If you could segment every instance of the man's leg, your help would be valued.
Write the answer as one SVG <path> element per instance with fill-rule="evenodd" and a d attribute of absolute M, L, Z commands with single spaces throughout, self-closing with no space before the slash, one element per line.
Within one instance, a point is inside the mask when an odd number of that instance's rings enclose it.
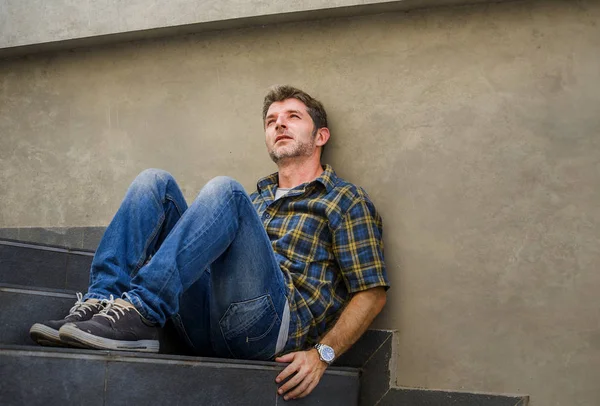
<path fill-rule="evenodd" d="M 112 295 L 118 297 L 130 290 L 130 282 L 139 270 L 158 249 L 186 210 L 187 204 L 179 187 L 174 179 L 168 172 L 157 169 L 149 169 L 142 172 L 131 184 L 121 205 L 104 234 L 93 259 L 90 276 L 90 286 L 84 298 L 107 299 Z"/>
<path fill-rule="evenodd" d="M 214 178 L 204 187 L 194 202 L 184 214 L 149 262 L 140 268 L 131 281 L 130 290 L 123 295 L 143 317 L 141 321 L 132 314 L 133 309 L 120 304 L 115 309 L 108 321 L 102 320 L 102 316 L 61 329 L 61 338 L 74 339 L 88 339 L 97 348 L 119 348 L 138 349 L 135 344 L 152 335 L 143 324 L 144 320 L 162 326 L 168 318 L 179 313 L 179 306 L 182 295 L 200 279 L 208 280 L 205 273 L 211 264 L 215 264 L 219 277 L 211 279 L 211 331 L 216 324 L 228 340 L 235 341 L 235 336 L 267 322 L 265 330 L 258 336 L 246 334 L 242 339 L 247 342 L 259 341 L 258 345 L 263 344 L 262 338 L 271 340 L 274 354 L 282 318 L 287 302 L 283 278 L 276 261 L 267 236 L 247 195 L 239 183 L 225 177 Z M 247 258 L 239 255 L 236 264 L 249 263 L 239 269 L 227 270 L 223 268 L 233 264 L 229 255 L 223 255 L 230 250 L 236 253 L 247 251 Z M 220 326 L 214 322 L 212 309 L 214 303 L 214 308 L 223 308 Z M 248 242 L 261 233 L 263 242 L 262 250 Z M 226 344 L 214 339 L 217 352 L 221 353 Z M 239 303 L 222 303 L 221 294 L 232 300 L 239 299 Z M 131 323 L 139 326 L 140 334 L 125 334 L 135 329 Z M 248 218 L 252 219 L 252 232 L 246 232 Z M 245 323 L 241 331 L 235 326 L 236 322 Z M 258 356 L 263 357 L 264 347 Z"/>
<path fill-rule="evenodd" d="M 210 265 L 199 280 L 186 289 L 180 301 L 179 315 L 173 319 L 180 321 L 179 327 L 198 353 L 205 355 L 234 358 L 269 360 L 283 350 L 287 341 L 290 319 L 284 278 L 274 254 L 270 240 L 250 200 L 239 183 L 226 178 L 220 178 L 217 187 L 221 190 L 214 192 L 230 203 L 220 208 L 224 214 L 236 221 L 223 230 L 229 246 Z M 207 346 L 213 352 L 206 352 Z"/>
<path fill-rule="evenodd" d="M 34 324 L 30 330 L 30 334 L 33 340 L 43 345 L 64 345 L 59 336 L 59 330 L 65 323 L 89 320 L 103 308 L 100 300 L 107 299 L 112 295 L 119 298 L 123 292 L 128 290 L 131 278 L 149 257 L 154 253 L 187 208 L 185 200 L 173 177 L 165 171 L 154 169 L 149 169 L 144 171 L 132 182 L 120 207 L 103 236 L 92 262 L 89 291 L 83 298 L 78 294 L 77 301 L 64 319 L 48 321 Z"/>

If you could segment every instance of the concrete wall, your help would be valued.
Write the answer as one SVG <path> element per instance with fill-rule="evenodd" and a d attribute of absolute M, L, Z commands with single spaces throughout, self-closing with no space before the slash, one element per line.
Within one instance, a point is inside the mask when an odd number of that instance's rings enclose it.
<path fill-rule="evenodd" d="M 226 29 L 254 24 L 270 24 L 275 22 L 303 20 L 403 10 L 441 5 L 487 2 L 491 0 L 298 0 L 276 1 L 252 0 L 171 0 L 167 3 L 160 0 L 112 0 L 90 1 L 54 0 L 50 2 L 43 0 L 0 0 L 0 56 L 22 54 L 38 50 L 59 49 L 72 45 L 109 43 L 119 41 L 201 31 L 216 28 Z"/>
<path fill-rule="evenodd" d="M 220 32 L 53 54 L 0 62 L 0 227 L 106 225 L 130 182 L 145 167 L 160 167 L 173 172 L 190 200 L 207 179 L 220 174 L 235 176 L 250 190 L 257 178 L 275 169 L 265 152 L 260 116 L 262 95 L 272 83 L 293 83 L 320 97 L 330 111 L 333 136 L 325 158 L 343 176 L 367 188 L 385 220 L 386 255 L 393 287 L 389 294 L 389 305 L 375 326 L 401 330 L 397 356 L 397 384 L 409 387 L 532 394 L 532 406 L 600 404 L 598 377 L 600 369 L 600 232 L 600 51 L 600 3 L 591 1 L 537 1 L 429 10 Z"/>

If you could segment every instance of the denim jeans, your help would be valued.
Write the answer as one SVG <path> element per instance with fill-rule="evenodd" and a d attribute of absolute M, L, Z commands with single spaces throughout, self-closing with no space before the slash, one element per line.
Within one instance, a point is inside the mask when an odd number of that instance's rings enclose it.
<path fill-rule="evenodd" d="M 231 178 L 217 177 L 206 184 L 189 208 L 180 189 L 171 175 L 163 170 L 150 169 L 141 173 L 131 185 L 121 205 L 102 238 L 92 263 L 89 290 L 85 297 L 101 299 L 114 295 L 129 300 L 146 319 L 161 326 L 171 319 L 189 345 L 199 353 L 225 357 L 269 360 L 282 351 L 286 342 L 289 325 L 289 305 L 287 301 L 284 279 L 275 257 L 269 238 L 257 213 L 242 186 Z"/>

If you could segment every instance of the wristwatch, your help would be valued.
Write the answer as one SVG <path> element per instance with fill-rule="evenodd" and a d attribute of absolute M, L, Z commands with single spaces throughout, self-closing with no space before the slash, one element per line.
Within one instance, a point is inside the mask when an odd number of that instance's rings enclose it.
<path fill-rule="evenodd" d="M 335 357 L 335 353 L 332 347 L 331 347 L 327 345 L 318 343 L 314 347 L 318 351 L 320 358 L 320 360 L 328 364 L 329 365 L 334 361 Z"/>

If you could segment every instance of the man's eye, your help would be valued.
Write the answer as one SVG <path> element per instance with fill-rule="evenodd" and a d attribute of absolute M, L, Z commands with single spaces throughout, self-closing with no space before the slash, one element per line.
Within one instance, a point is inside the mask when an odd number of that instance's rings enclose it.
<path fill-rule="evenodd" d="M 292 114 L 291 117 L 295 118 L 299 118 L 300 117 L 296 114 Z"/>
<path fill-rule="evenodd" d="M 268 126 L 274 123 L 274 120 L 271 120 L 267 121 L 266 125 Z"/>

